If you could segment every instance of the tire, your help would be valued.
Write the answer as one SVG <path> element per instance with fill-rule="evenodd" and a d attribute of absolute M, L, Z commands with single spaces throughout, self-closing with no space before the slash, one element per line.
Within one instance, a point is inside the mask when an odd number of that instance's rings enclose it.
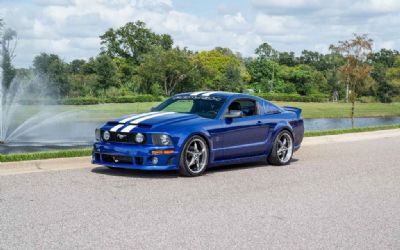
<path fill-rule="evenodd" d="M 271 152 L 268 158 L 268 162 L 273 165 L 280 166 L 286 165 L 289 164 L 292 158 L 293 154 L 293 138 L 290 132 L 286 130 L 282 130 L 275 138 Z"/>
<path fill-rule="evenodd" d="M 187 141 L 184 146 L 180 156 L 179 165 L 179 173 L 184 176 L 190 177 L 194 177 L 202 175 L 206 169 L 208 164 L 209 155 L 209 151 L 208 146 L 206 142 L 202 137 L 198 136 L 191 136 Z"/>

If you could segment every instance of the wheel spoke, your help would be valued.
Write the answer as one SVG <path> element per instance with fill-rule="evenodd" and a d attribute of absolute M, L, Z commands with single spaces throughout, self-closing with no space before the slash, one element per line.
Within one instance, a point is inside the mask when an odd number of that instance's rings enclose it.
<path fill-rule="evenodd" d="M 189 163 L 188 162 L 188 167 L 192 166 L 195 162 L 195 157 L 192 157 Z"/>
<path fill-rule="evenodd" d="M 198 173 L 203 170 L 207 163 L 208 157 L 207 147 L 205 143 L 201 140 L 199 139 L 195 139 L 190 142 L 189 146 L 186 150 L 185 153 L 186 163 L 186 167 L 190 169 L 190 171 L 194 173 Z"/>

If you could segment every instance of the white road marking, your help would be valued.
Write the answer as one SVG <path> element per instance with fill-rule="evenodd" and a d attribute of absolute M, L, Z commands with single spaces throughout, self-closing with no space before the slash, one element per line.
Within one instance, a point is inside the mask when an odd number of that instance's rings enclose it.
<path fill-rule="evenodd" d="M 166 115 L 176 113 L 174 112 L 164 112 L 162 113 L 154 114 L 150 116 L 143 117 L 138 119 L 136 119 L 130 122 L 132 124 L 139 124 L 139 123 L 144 121 L 150 119 L 157 117 Z"/>

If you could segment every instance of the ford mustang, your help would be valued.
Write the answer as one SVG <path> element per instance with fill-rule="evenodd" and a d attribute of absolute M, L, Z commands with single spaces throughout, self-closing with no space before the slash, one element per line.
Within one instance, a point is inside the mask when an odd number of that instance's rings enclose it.
<path fill-rule="evenodd" d="M 178 170 L 183 176 L 198 176 L 204 173 L 207 167 L 267 160 L 272 165 L 286 165 L 291 161 L 293 153 L 299 149 L 304 133 L 303 121 L 301 117 L 301 109 L 290 107 L 281 108 L 268 101 L 258 97 L 245 94 L 214 91 L 202 91 L 198 92 L 178 94 L 168 99 L 147 113 L 134 114 L 110 121 L 96 130 L 96 141 L 93 147 L 92 163 L 106 166 L 110 168 L 120 168 L 150 170 Z"/>

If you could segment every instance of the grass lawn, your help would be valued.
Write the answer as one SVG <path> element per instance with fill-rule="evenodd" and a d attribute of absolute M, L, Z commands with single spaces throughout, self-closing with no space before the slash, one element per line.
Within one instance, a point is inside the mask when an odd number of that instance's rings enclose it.
<path fill-rule="evenodd" d="M 302 114 L 304 118 L 343 118 L 350 117 L 351 107 L 351 103 L 302 103 L 298 102 L 296 103 L 274 102 L 280 106 L 291 106 L 298 107 L 304 109 Z M 355 114 L 356 117 L 379 117 L 400 116 L 400 103 L 382 104 L 384 103 L 356 103 Z"/>
<path fill-rule="evenodd" d="M 105 120 L 133 113 L 149 111 L 151 107 L 155 106 L 159 103 L 152 102 L 154 103 L 138 103 L 116 104 L 106 104 L 82 106 L 59 106 L 64 110 L 82 110 L 90 112 L 90 117 L 95 120 Z M 351 104 L 341 103 L 311 103 L 289 102 L 274 102 L 280 106 L 294 106 L 304 109 L 302 114 L 304 118 L 343 118 L 350 117 L 350 112 Z M 400 103 L 382 104 L 384 103 L 357 103 L 355 113 L 357 117 L 379 117 L 400 116 Z"/>
<path fill-rule="evenodd" d="M 85 121 L 96 121 L 101 122 L 133 113 L 148 112 L 150 108 L 156 106 L 159 102 L 148 102 L 144 103 L 120 103 L 110 104 L 88 105 L 57 105 L 48 107 L 45 109 L 52 109 L 58 112 L 67 111 L 83 111 L 70 118 L 74 120 Z M 292 106 L 302 108 L 303 110 L 302 114 L 304 118 L 343 118 L 350 117 L 350 112 L 351 104 L 341 103 L 312 103 L 290 102 L 273 102 L 280 106 Z M 356 103 L 356 117 L 379 117 L 400 116 L 400 103 L 385 104 L 381 103 Z M 23 121 L 28 115 L 36 112 L 41 109 L 40 106 L 33 106 L 25 106 L 17 112 L 14 117 L 14 122 Z"/>

